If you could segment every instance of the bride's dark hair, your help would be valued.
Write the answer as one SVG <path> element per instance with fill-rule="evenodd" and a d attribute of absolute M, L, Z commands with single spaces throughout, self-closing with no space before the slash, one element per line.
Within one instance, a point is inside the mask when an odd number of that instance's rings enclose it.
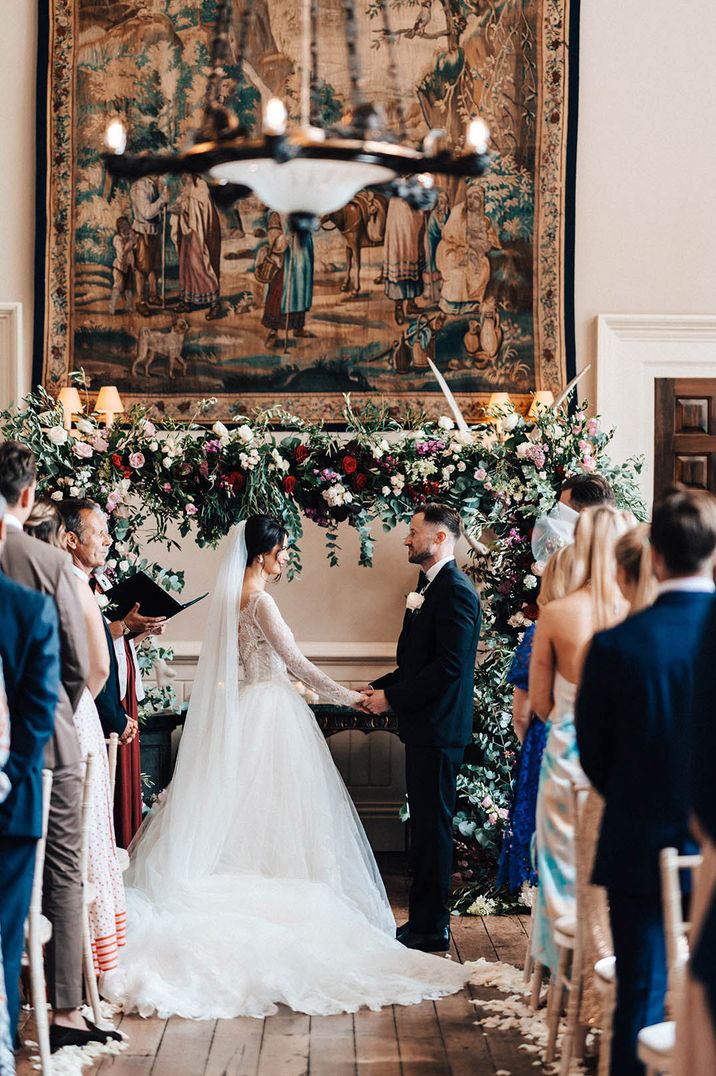
<path fill-rule="evenodd" d="M 288 535 L 287 529 L 278 521 L 268 516 L 262 515 L 253 515 L 246 520 L 245 537 L 248 565 L 252 564 L 258 556 L 271 552 L 276 546 L 281 544 Z"/>

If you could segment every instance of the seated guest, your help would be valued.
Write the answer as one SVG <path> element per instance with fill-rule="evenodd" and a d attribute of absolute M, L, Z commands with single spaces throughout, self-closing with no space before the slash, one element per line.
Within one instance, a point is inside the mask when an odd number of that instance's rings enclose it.
<path fill-rule="evenodd" d="M 714 599 L 704 633 L 695 672 L 690 735 L 690 787 L 693 816 L 691 828 L 699 843 L 703 861 L 696 876 L 690 914 L 691 925 L 690 936 L 691 957 L 686 981 L 677 1014 L 676 1050 L 670 1071 L 676 1076 L 712 1076 L 716 1071 L 716 724 L 713 699 L 716 664 L 716 601 Z"/>
<path fill-rule="evenodd" d="M 537 715 L 548 723 L 548 733 L 541 766 L 536 815 L 536 846 L 539 883 L 532 930 L 532 951 L 535 961 L 557 974 L 558 954 L 553 939 L 554 924 L 559 917 L 575 914 L 576 869 L 572 791 L 572 782 L 587 783 L 580 765 L 574 725 L 574 704 L 585 652 L 595 630 L 614 624 L 626 614 L 626 606 L 617 587 L 614 549 L 617 539 L 634 523 L 631 516 L 607 505 L 581 512 L 571 553 L 572 576 L 568 595 L 543 607 L 536 629 L 529 681 L 530 700 Z"/>
<path fill-rule="evenodd" d="M 35 862 L 36 843 L 42 832 L 42 774 L 45 746 L 53 732 L 60 687 L 60 647 L 56 608 L 50 598 L 13 582 L 0 571 L 0 660 L 3 670 L 0 723 L 4 772 L 0 773 L 0 926 L 7 1006 L 9 1045 L 0 1027 L 0 1072 L 4 1072 L 3 1059 L 15 1038 L 19 1009 L 20 964 L 24 943 L 24 928 L 30 902 Z M 0 496 L 0 546 L 4 536 L 5 499 Z"/>
<path fill-rule="evenodd" d="M 23 528 L 26 534 L 55 547 L 66 551 L 66 529 L 54 501 L 42 498 L 36 499 L 31 512 L 24 524 Z"/>
<path fill-rule="evenodd" d="M 35 457 L 30 449 L 16 441 L 0 444 L 0 493 L 6 498 L 6 538 L 0 559 L 0 566 L 8 577 L 50 596 L 57 610 L 60 634 L 60 687 L 53 734 L 45 750 L 45 765 L 54 771 L 47 837 L 43 891 L 43 911 L 52 924 L 52 936 L 46 948 L 49 993 L 52 1005 L 51 1048 L 55 1051 L 67 1045 L 83 1046 L 90 1042 L 122 1038 L 118 1033 L 97 1028 L 81 1015 L 79 1008 L 83 1000 L 82 953 L 81 805 L 83 778 L 82 756 L 73 716 L 87 681 L 88 659 L 86 633 L 78 608 L 77 591 L 68 554 L 24 533 L 23 526 L 32 510 L 35 498 Z"/>
<path fill-rule="evenodd" d="M 505 885 L 513 892 L 519 891 L 525 882 L 537 885 L 537 874 L 532 861 L 532 841 L 535 829 L 535 817 L 540 768 L 547 732 L 546 723 L 534 717 L 528 691 L 529 679 L 529 664 L 535 625 L 529 626 L 516 652 L 507 680 L 514 685 L 513 700 L 513 724 L 517 738 L 523 741 L 514 783 L 513 800 L 504 836 L 497 879 L 497 886 Z M 570 547 L 563 547 L 551 556 L 544 570 L 538 600 L 540 607 L 568 594 L 571 574 L 569 565 L 571 556 Z"/>
<path fill-rule="evenodd" d="M 94 776 L 90 801 L 90 836 L 87 867 L 89 881 L 95 886 L 97 898 L 89 909 L 89 916 L 95 969 L 98 975 L 117 968 L 118 948 L 124 944 L 126 928 L 126 904 L 121 872 L 118 863 L 113 823 L 110 779 L 104 733 L 94 700 L 102 691 L 109 675 L 111 649 L 102 615 L 88 582 L 88 573 L 75 560 L 73 564 L 79 601 L 87 632 L 89 656 L 89 669 L 87 685 L 73 716 L 84 758 L 91 753 L 95 759 Z M 83 548 L 89 551 L 96 546 L 105 550 L 109 542 L 105 518 L 98 506 L 80 512 L 80 523 Z M 47 536 L 56 536 L 65 530 L 59 511 L 53 503 L 46 503 L 34 518 L 42 516 Z"/>
<path fill-rule="evenodd" d="M 651 533 L 654 570 L 660 585 L 656 602 L 613 629 L 596 635 L 587 657 L 576 709 L 578 743 L 582 768 L 606 800 L 593 877 L 596 884 L 607 886 L 616 965 L 617 995 L 613 1029 L 611 1076 L 635 1076 L 644 1070 L 636 1055 L 639 1029 L 664 1020 L 666 961 L 662 919 L 659 852 L 670 845 L 684 852 L 695 849 L 689 834 L 688 731 L 694 670 L 702 636 L 713 605 L 713 563 L 716 544 L 716 499 L 699 491 L 672 490 L 655 505 Z"/>
<path fill-rule="evenodd" d="M 653 570 L 650 539 L 650 529 L 648 524 L 641 524 L 626 533 L 618 542 L 616 548 L 617 576 L 618 583 L 624 597 L 629 604 L 631 615 L 651 605 L 655 599 L 657 590 L 657 582 Z"/>

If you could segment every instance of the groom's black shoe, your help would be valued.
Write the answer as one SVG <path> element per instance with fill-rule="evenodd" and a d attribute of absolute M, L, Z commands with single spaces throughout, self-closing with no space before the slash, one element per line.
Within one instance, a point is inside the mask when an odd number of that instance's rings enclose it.
<path fill-rule="evenodd" d="M 409 924 L 405 924 L 396 931 L 396 939 L 408 948 L 425 952 L 447 952 L 450 944 L 449 928 L 445 928 L 440 932 L 425 934 L 412 931 Z"/>
<path fill-rule="evenodd" d="M 54 1053 L 66 1046 L 73 1046 L 82 1047 L 87 1045 L 91 1042 L 98 1042 L 105 1045 L 109 1040 L 122 1041 L 122 1034 L 112 1029 L 102 1029 L 93 1024 L 89 1020 L 85 1020 L 86 1029 L 79 1029 L 66 1027 L 53 1024 L 50 1028 L 50 1044 L 51 1052 Z"/>

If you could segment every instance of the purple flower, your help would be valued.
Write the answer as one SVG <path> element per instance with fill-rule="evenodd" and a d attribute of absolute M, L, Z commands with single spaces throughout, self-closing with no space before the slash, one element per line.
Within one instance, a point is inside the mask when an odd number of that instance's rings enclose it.
<path fill-rule="evenodd" d="M 221 450 L 221 444 L 220 440 L 216 439 L 208 440 L 204 445 L 204 451 L 206 454 L 213 453 L 219 453 Z"/>

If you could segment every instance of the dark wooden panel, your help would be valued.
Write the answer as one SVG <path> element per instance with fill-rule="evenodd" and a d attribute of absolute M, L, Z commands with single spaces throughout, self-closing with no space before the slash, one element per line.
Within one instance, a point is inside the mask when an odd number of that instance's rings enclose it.
<path fill-rule="evenodd" d="M 716 378 L 688 379 L 656 379 L 655 384 L 655 435 L 654 448 L 655 458 L 654 491 L 655 497 L 671 484 L 677 482 L 694 489 L 707 489 L 716 493 Z"/>

